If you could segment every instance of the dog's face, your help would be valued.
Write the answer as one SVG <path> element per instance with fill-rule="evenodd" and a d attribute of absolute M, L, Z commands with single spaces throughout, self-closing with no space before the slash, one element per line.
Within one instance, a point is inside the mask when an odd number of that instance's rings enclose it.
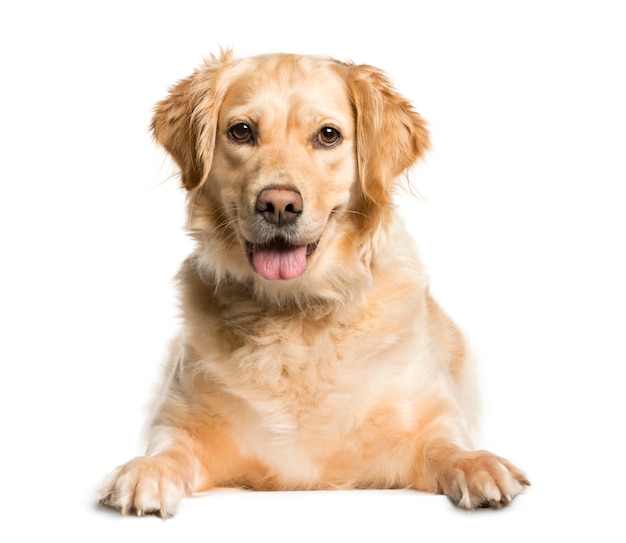
<path fill-rule="evenodd" d="M 250 61 L 243 63 L 237 76 L 227 89 L 220 109 L 213 160 L 206 184 L 227 214 L 229 222 L 237 233 L 239 245 L 244 250 L 254 270 L 267 280 L 298 278 L 315 261 L 318 244 L 323 246 L 337 214 L 348 209 L 352 188 L 357 178 L 354 139 L 354 119 L 345 83 L 323 63 L 313 62 L 309 64 L 275 58 L 260 65 Z"/>
<path fill-rule="evenodd" d="M 290 282 L 306 277 L 309 282 L 329 274 L 331 269 L 363 255 L 366 235 L 371 237 L 372 225 L 378 226 L 390 203 L 392 182 L 424 152 L 428 140 L 423 121 L 392 88 L 380 72 L 370 67 L 346 64 L 328 59 L 290 55 L 271 55 L 235 61 L 227 52 L 173 88 L 169 97 L 158 105 L 152 125 L 157 140 L 170 152 L 180 167 L 183 184 L 190 192 L 190 229 L 213 255 L 215 272 L 241 279 L 251 277 L 258 282 Z"/>

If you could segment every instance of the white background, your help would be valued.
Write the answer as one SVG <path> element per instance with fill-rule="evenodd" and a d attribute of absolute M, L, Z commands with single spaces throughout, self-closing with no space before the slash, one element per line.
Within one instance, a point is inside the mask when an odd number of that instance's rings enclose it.
<path fill-rule="evenodd" d="M 624 185 L 626 178 L 626 19 L 617 1 L 383 1 L 249 2 L 245 1 L 57 2 L 4 2 L 0 10 L 0 270 L 1 534 L 8 542 L 60 537 L 67 541 L 217 541 L 273 540 L 278 541 L 452 541 L 565 541 L 574 536 L 596 541 L 624 541 L 623 513 L 624 475 L 625 252 Z M 420 246 L 437 297 L 468 333 L 479 359 L 484 408 L 482 439 L 477 444 L 510 458 L 525 470 L 534 485 L 505 511 L 457 512 L 445 498 L 404 491 L 273 493 L 222 491 L 184 501 L 174 520 L 124 518 L 95 504 L 98 485 L 111 468 L 142 452 L 141 430 L 168 339 L 175 333 L 175 297 L 171 278 L 190 247 L 183 231 L 183 197 L 169 164 L 147 133 L 153 104 L 219 46 L 232 46 L 240 56 L 280 51 L 329 55 L 381 67 L 430 123 L 434 149 L 412 177 L 422 199 L 401 194 L 401 207 Z"/>

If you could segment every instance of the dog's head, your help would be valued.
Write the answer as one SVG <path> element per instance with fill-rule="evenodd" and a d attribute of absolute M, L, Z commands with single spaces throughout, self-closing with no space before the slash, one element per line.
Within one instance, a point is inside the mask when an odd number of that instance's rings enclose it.
<path fill-rule="evenodd" d="M 308 285 L 322 282 L 337 265 L 350 265 L 350 260 L 364 260 L 366 238 L 371 238 L 390 208 L 393 182 L 423 154 L 429 143 L 424 121 L 396 91 L 379 69 L 315 57 L 288 55 L 270 55 L 237 60 L 227 51 L 218 58 L 212 57 L 201 68 L 172 88 L 168 97 L 157 105 L 152 126 L 155 137 L 171 155 L 179 166 L 183 185 L 189 192 L 190 229 L 211 255 L 209 259 L 216 275 L 251 279 L 259 284 L 301 282 L 306 275 Z"/>

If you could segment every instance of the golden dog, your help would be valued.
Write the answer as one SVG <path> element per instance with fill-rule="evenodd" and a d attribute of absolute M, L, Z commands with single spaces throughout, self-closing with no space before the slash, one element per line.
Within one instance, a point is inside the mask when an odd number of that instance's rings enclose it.
<path fill-rule="evenodd" d="M 505 505 L 530 483 L 511 463 L 489 452 L 472 450 L 469 433 L 473 415 L 473 389 L 463 337 L 430 295 L 424 270 L 391 201 L 394 182 L 423 155 L 429 144 L 424 121 L 376 68 L 309 56 L 270 55 L 238 60 L 228 51 L 207 60 L 203 66 L 172 88 L 168 97 L 156 106 L 152 127 L 155 138 L 176 161 L 188 196 L 189 228 L 197 247 L 179 272 L 183 326 L 173 350 L 151 426 L 147 453 L 117 468 L 106 481 L 100 502 L 127 512 L 173 515 L 182 497 L 216 487 L 235 486 L 257 489 L 411 488 L 445 494 L 464 509 Z"/>

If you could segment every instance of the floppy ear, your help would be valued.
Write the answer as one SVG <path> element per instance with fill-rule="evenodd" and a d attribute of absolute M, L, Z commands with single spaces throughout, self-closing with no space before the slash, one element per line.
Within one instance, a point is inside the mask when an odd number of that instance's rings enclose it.
<path fill-rule="evenodd" d="M 387 205 L 391 200 L 393 181 L 418 160 L 429 147 L 429 138 L 425 122 L 406 99 L 396 92 L 390 82 L 380 70 L 367 65 L 352 66 L 348 73 L 348 83 L 356 113 L 356 147 L 359 173 L 363 192 L 367 198 L 377 205 Z"/>
<path fill-rule="evenodd" d="M 212 56 L 204 62 L 204 66 L 198 69 L 189 77 L 180 81 L 170 89 L 168 97 L 156 104 L 152 120 L 151 129 L 156 141 L 164 147 L 172 157 L 180 169 L 182 185 L 189 191 L 196 189 L 204 182 L 210 169 L 214 149 L 219 111 L 227 86 L 220 84 L 221 74 L 227 66 L 233 63 L 233 54 L 227 50 L 218 58 Z"/>

